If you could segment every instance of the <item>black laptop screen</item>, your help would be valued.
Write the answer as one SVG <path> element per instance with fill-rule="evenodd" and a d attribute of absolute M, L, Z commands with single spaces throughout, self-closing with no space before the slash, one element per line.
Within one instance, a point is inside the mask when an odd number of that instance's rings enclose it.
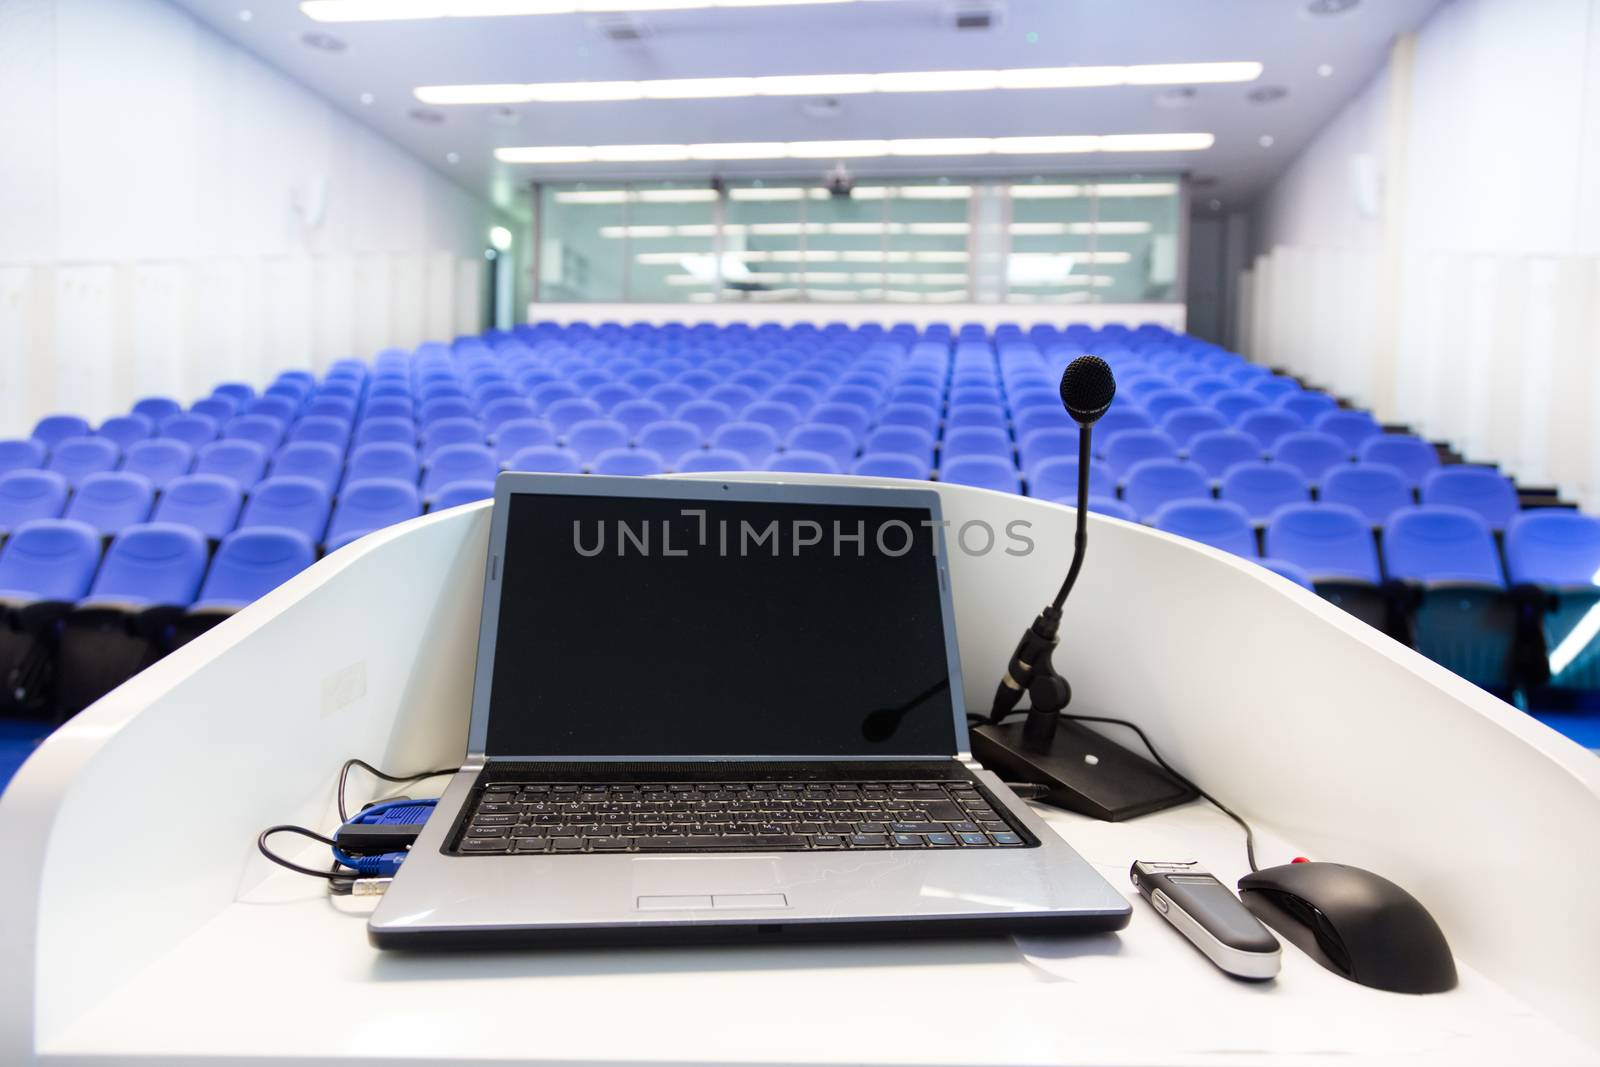
<path fill-rule="evenodd" d="M 486 745 L 488 754 L 556 757 L 952 755 L 956 746 L 934 535 L 928 511 L 915 508 L 512 494 L 509 504 Z"/>

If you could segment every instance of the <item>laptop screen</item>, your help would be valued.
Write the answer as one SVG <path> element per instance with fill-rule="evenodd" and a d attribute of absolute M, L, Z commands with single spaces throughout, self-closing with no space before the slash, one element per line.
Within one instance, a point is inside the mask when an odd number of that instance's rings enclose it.
<path fill-rule="evenodd" d="M 490 755 L 589 757 L 947 755 L 957 750 L 934 526 L 926 508 L 522 493 L 509 494 L 485 751 Z"/>

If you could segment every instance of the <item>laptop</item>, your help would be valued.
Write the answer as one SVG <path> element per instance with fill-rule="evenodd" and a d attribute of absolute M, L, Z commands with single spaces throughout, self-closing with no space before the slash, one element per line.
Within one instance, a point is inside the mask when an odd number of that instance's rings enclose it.
<path fill-rule="evenodd" d="M 369 922 L 369 939 L 380 948 L 442 948 L 1075 932 L 1121 929 L 1130 918 L 1130 903 L 970 754 L 940 498 L 932 489 L 503 473 L 496 482 L 466 759 Z"/>

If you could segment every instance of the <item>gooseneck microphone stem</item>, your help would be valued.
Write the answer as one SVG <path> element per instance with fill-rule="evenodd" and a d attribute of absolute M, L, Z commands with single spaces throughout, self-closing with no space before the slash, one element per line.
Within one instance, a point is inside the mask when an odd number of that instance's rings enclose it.
<path fill-rule="evenodd" d="M 1058 613 L 1069 595 L 1081 570 L 1087 542 L 1086 519 L 1089 485 L 1092 425 L 1086 424 L 1080 426 L 1076 527 L 1074 539 L 1074 554 L 1066 577 L 1051 606 L 1052 610 Z"/>

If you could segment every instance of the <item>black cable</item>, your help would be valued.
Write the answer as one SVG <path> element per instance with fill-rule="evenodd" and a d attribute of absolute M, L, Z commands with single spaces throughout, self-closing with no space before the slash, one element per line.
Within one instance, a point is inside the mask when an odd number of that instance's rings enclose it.
<path fill-rule="evenodd" d="M 355 871 L 319 870 L 302 866 L 275 854 L 268 848 L 266 843 L 269 837 L 278 833 L 294 833 L 333 847 L 335 843 L 332 839 L 295 825 L 284 824 L 271 827 L 263 831 L 258 837 L 258 849 L 264 857 L 283 867 L 308 876 L 330 879 L 349 879 L 357 876 Z"/>
<path fill-rule="evenodd" d="M 349 773 L 353 767 L 360 767 L 376 778 L 393 783 L 411 783 L 438 776 L 455 774 L 460 767 L 453 767 L 422 772 L 416 774 L 395 776 L 387 773 L 360 759 L 352 758 L 345 762 L 340 771 L 337 794 L 338 807 L 341 823 L 349 822 L 349 817 L 346 801 L 346 786 Z"/>

